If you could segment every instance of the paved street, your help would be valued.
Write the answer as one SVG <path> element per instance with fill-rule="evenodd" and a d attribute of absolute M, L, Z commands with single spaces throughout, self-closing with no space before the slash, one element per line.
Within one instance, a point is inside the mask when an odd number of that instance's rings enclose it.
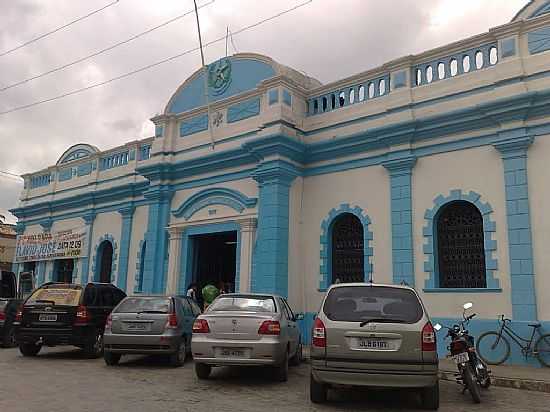
<path fill-rule="evenodd" d="M 414 394 L 376 391 L 342 391 L 330 393 L 331 403 L 320 407 L 310 404 L 308 391 L 309 373 L 307 364 L 291 369 L 290 378 L 286 384 L 275 383 L 271 381 L 268 373 L 255 369 L 240 370 L 228 369 L 217 369 L 210 381 L 199 382 L 194 374 L 192 362 L 187 362 L 183 368 L 172 368 L 162 361 L 145 357 L 131 357 L 123 358 L 121 365 L 113 368 L 106 367 L 102 359 L 94 360 L 83 359 L 79 351 L 68 348 L 46 349 L 35 359 L 21 357 L 17 349 L 0 349 L 0 411 L 6 412 L 123 411 L 141 412 L 150 411 L 298 411 L 309 410 L 332 411 L 374 411 L 419 410 L 418 404 Z M 485 392 L 482 405 L 474 405 L 468 395 L 462 396 L 458 385 L 448 382 L 441 382 L 442 400 L 440 411 L 500 411 L 550 411 L 550 394 L 498 388 Z"/>

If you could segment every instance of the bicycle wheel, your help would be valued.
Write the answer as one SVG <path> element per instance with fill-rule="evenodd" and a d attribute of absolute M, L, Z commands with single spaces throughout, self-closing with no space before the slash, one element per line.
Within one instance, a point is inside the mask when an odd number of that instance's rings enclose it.
<path fill-rule="evenodd" d="M 534 348 L 536 356 L 540 363 L 546 367 L 550 367 L 550 334 L 545 334 L 540 337 L 537 341 Z"/>
<path fill-rule="evenodd" d="M 509 357 L 510 351 L 510 345 L 508 341 L 505 337 L 496 332 L 492 331 L 483 334 L 478 338 L 476 346 L 478 355 L 488 364 L 493 365 L 498 365 L 504 362 Z"/>

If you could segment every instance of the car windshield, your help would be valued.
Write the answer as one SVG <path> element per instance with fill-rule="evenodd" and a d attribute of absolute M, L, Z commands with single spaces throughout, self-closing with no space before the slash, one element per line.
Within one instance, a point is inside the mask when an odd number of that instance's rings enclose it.
<path fill-rule="evenodd" d="M 258 297 L 236 296 L 223 296 L 216 299 L 208 308 L 208 312 L 231 311 L 262 312 L 276 312 L 275 300 L 271 297 Z"/>
<path fill-rule="evenodd" d="M 170 298 L 162 297 L 129 297 L 122 301 L 119 306 L 115 310 L 116 313 L 164 313 L 169 313 L 171 306 Z"/>
<path fill-rule="evenodd" d="M 324 303 L 323 311 L 330 320 L 339 321 L 361 322 L 365 324 L 372 322 L 416 323 L 423 317 L 423 310 L 418 298 L 414 292 L 407 289 L 377 286 L 345 286 L 331 289 Z"/>
<path fill-rule="evenodd" d="M 32 293 L 32 294 L 26 302 L 26 305 L 41 304 L 41 303 L 57 305 L 76 306 L 79 304 L 80 298 L 82 291 L 81 289 L 63 288 L 44 288 L 42 289 L 38 289 Z"/>

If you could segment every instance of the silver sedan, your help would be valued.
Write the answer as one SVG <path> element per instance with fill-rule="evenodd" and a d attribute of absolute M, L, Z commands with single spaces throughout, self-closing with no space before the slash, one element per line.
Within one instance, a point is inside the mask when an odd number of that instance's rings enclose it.
<path fill-rule="evenodd" d="M 286 300 L 280 296 L 264 294 L 224 294 L 215 299 L 205 312 L 196 319 L 193 326 L 192 349 L 196 373 L 199 379 L 208 379 L 212 366 L 272 366 L 278 381 L 287 381 L 289 362 L 296 365 L 301 361 L 302 351 L 301 337 L 297 323 L 304 315 L 295 315 Z"/>

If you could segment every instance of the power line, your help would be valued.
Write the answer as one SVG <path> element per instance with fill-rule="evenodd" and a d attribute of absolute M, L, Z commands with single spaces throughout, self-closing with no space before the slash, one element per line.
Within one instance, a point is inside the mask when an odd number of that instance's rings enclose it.
<path fill-rule="evenodd" d="M 178 54 L 156 62 L 104 81 L 93 84 L 49 98 L 24 105 L 19 106 L 0 112 L 0 115 L 4 115 L 13 112 L 22 110 L 39 105 L 64 98 L 73 95 L 117 81 L 177 59 L 200 49 L 200 47 L 196 47 Z M 312 2 L 314 0 L 308 0 L 276 14 L 240 29 L 233 33 L 233 35 L 237 35 L 268 22 L 302 7 Z M 225 40 L 225 35 L 204 44 L 204 48 L 219 42 Z"/>
<path fill-rule="evenodd" d="M 188 15 L 194 13 L 194 9 L 186 12 L 138 34 L 100 50 L 86 56 L 36 75 L 0 88 L 0 92 L 19 86 L 26 83 L 54 73 L 103 54 L 125 44 L 129 43 L 143 36 L 183 18 Z M 199 9 L 208 6 L 216 1 L 212 0 L 198 7 Z"/>
<path fill-rule="evenodd" d="M 114 5 L 121 0 L 116 0 L 104 6 L 74 20 L 59 27 L 36 37 L 17 46 L 13 48 L 0 53 L 0 57 L 4 56 L 15 51 L 20 49 L 28 45 L 38 41 L 46 37 L 70 26 L 104 10 Z"/>

